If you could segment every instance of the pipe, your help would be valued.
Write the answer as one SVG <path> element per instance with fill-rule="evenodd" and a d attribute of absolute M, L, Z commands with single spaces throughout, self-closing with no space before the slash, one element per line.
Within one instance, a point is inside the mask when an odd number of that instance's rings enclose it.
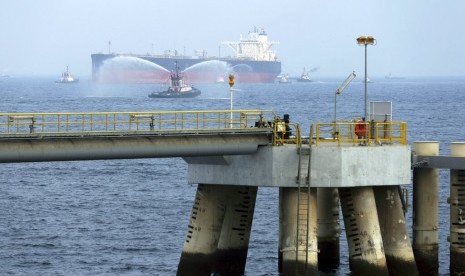
<path fill-rule="evenodd" d="M 56 139 L 28 139 L 0 140 L 0 163 L 56 161 L 87 160 L 112 159 L 125 159 L 142 158 L 200 156 L 251 154 L 256 152 L 259 145 L 267 144 L 269 141 L 267 136 L 249 136 L 245 135 L 231 136 L 208 135 L 206 136 L 165 136 L 131 137 L 68 138 Z"/>

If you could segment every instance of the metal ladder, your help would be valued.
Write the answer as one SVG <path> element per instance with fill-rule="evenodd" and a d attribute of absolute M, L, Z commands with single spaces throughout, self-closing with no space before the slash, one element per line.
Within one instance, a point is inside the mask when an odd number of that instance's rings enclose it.
<path fill-rule="evenodd" d="M 307 276 L 307 268 L 309 261 L 308 257 L 309 243 L 308 237 L 310 227 L 309 223 L 310 219 L 310 206 L 309 202 L 310 196 L 310 169 L 311 151 L 310 144 L 308 148 L 302 148 L 301 144 L 298 145 L 298 152 L 299 156 L 297 178 L 296 180 L 298 185 L 297 202 L 297 216 L 296 239 L 296 264 L 301 260 L 305 260 L 305 271 L 301 271 Z M 309 154 L 308 162 L 304 162 L 303 156 Z M 306 168 L 307 172 L 304 183 L 302 175 Z"/>

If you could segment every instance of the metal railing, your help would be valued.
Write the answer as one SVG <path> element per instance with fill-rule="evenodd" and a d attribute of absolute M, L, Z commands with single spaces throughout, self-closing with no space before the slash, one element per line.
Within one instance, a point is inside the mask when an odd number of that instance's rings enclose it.
<path fill-rule="evenodd" d="M 390 144 L 399 143 L 405 145 L 407 144 L 407 126 L 406 122 L 396 121 L 388 121 L 386 122 L 375 122 L 372 124 L 372 128 L 371 132 L 372 134 L 371 138 L 374 139 L 375 143 L 380 144 Z"/>
<path fill-rule="evenodd" d="M 273 127 L 270 122 L 274 122 L 278 117 L 272 110 L 234 110 L 231 114 L 231 110 L 200 110 L 198 111 L 147 111 L 115 112 L 74 112 L 52 113 L 0 113 L 0 136 L 9 136 L 31 134 L 62 134 L 103 133 L 148 131 L 149 132 L 162 132 L 208 130 L 245 129 L 267 127 Z"/>
<path fill-rule="evenodd" d="M 377 121 L 367 122 L 337 121 L 339 122 L 324 123 L 318 122 L 315 126 L 311 126 L 312 133 L 311 136 L 316 144 L 324 142 L 329 142 L 336 143 L 339 145 L 343 144 L 360 145 L 400 144 L 407 145 L 407 126 L 405 122 L 397 121 Z M 313 138 L 313 131 L 315 132 L 315 136 Z"/>

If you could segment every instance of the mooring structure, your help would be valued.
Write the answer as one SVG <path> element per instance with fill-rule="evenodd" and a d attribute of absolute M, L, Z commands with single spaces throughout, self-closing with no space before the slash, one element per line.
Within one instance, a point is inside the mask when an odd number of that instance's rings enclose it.
<path fill-rule="evenodd" d="M 433 159 L 437 155 L 436 144 L 416 143 L 413 156 L 407 141 L 407 129 L 404 121 L 377 121 L 363 122 L 352 120 L 313 124 L 308 135 L 301 135 L 300 125 L 290 121 L 289 115 L 281 117 L 268 110 L 213 110 L 209 111 L 158 111 L 58 113 L 0 113 L 0 162 L 31 162 L 81 160 L 181 157 L 188 163 L 188 182 L 198 184 L 178 267 L 178 275 L 244 275 L 257 191 L 260 186 L 279 188 L 279 245 L 277 270 L 284 275 L 316 275 L 319 269 L 329 269 L 339 264 L 339 236 L 341 232 L 339 218 L 341 210 L 349 248 L 350 269 L 356 275 L 378 274 L 387 275 L 415 275 L 437 271 L 437 223 L 428 211 L 437 204 L 437 164 L 451 169 L 451 236 L 451 271 L 457 275 L 464 272 L 464 235 L 462 210 L 465 194 L 465 174 L 461 166 L 465 151 L 461 143 L 454 146 L 454 165 L 445 159 Z M 405 195 L 400 185 L 411 184 L 412 163 L 414 168 L 414 209 L 413 248 L 410 242 L 404 213 L 406 208 Z"/>

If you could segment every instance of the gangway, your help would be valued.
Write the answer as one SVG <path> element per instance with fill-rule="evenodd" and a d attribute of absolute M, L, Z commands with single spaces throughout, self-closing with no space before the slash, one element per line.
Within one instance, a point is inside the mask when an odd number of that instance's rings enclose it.
<path fill-rule="evenodd" d="M 199 110 L 197 111 L 147 111 L 113 112 L 11 113 L 0 113 L 0 162 L 26 162 L 80 160 L 145 158 L 166 157 L 182 157 L 251 154 L 256 152 L 259 146 L 287 142 L 278 126 L 284 123 L 272 110 L 235 110 L 231 114 L 230 110 Z M 300 138 L 300 132 L 296 139 Z"/>

